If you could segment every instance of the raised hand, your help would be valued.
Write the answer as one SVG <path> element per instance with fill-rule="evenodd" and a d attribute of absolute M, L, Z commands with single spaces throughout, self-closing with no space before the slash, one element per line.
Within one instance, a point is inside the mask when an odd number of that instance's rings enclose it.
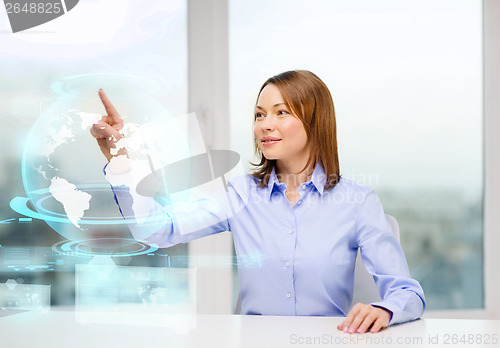
<path fill-rule="evenodd" d="M 112 151 L 116 148 L 116 144 L 122 137 L 120 131 L 123 127 L 123 120 L 102 89 L 99 92 L 99 96 L 105 108 L 107 115 L 104 116 L 92 126 L 90 130 L 92 135 L 96 138 L 99 146 L 102 152 L 109 162 L 113 157 L 126 154 L 124 147 L 118 151 Z"/>
<path fill-rule="evenodd" d="M 384 308 L 361 303 L 357 303 L 350 311 L 344 321 L 336 329 L 349 333 L 364 333 L 369 330 L 371 333 L 375 333 L 388 326 L 389 323 L 392 317 L 392 312 Z"/>

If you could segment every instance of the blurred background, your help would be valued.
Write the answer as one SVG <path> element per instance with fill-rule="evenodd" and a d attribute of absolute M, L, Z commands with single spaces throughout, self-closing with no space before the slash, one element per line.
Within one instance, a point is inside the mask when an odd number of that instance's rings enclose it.
<path fill-rule="evenodd" d="M 317 74 L 330 88 L 336 108 L 341 172 L 344 177 L 375 189 L 387 213 L 396 217 L 400 225 L 401 241 L 413 277 L 420 282 L 426 294 L 427 310 L 463 310 L 484 308 L 483 230 L 483 4 L 481 0 L 232 0 L 207 2 L 180 0 L 148 1 L 147 8 L 138 2 L 120 1 L 120 13 L 113 13 L 112 1 L 81 1 L 81 9 L 100 9 L 90 30 L 84 22 L 76 31 L 61 31 L 58 21 L 15 35 L 2 32 L 0 50 L 0 168 L 0 283 L 15 278 L 18 282 L 51 285 L 51 306 L 73 305 L 75 300 L 74 264 L 89 263 L 89 258 L 57 254 L 51 246 L 64 240 L 42 220 L 20 221 L 24 217 L 10 210 L 9 203 L 14 197 L 25 195 L 21 170 L 24 146 L 31 128 L 47 108 L 61 97 L 59 86 L 70 77 L 79 83 L 90 75 L 109 74 L 143 77 L 147 82 L 137 88 L 152 96 L 173 116 L 196 111 L 208 148 L 229 148 L 239 153 L 245 166 L 253 159 L 252 136 L 253 107 L 261 84 L 269 77 L 289 69 L 308 69 Z M 132 266 L 187 266 L 191 257 L 206 255 L 231 256 L 232 249 L 227 240 L 218 243 L 207 239 L 145 255 L 116 259 L 117 264 Z M 225 267 L 223 274 L 208 274 L 205 280 L 224 279 L 207 293 L 221 298 L 203 307 L 205 312 L 230 312 L 238 292 L 235 268 Z M 78 13 L 76 8 L 60 19 L 73 24 Z M 0 11 L 2 30 L 9 30 L 6 16 Z M 96 165 L 105 165 L 95 145 Z M 218 76 L 213 84 L 205 82 L 210 74 Z M 230 301 L 224 298 L 228 291 L 233 294 Z"/>

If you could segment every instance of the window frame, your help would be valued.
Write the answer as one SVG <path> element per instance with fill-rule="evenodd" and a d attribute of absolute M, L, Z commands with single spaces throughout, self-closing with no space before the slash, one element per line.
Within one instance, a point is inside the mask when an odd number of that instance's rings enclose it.
<path fill-rule="evenodd" d="M 230 144 L 228 128 L 229 120 L 229 71 L 228 30 L 228 0 L 187 0 L 188 68 L 188 112 L 195 112 L 204 140 L 207 149 L 228 149 Z M 204 314 L 233 314 L 233 277 L 232 268 L 218 265 L 211 267 L 197 267 L 197 313 Z M 189 267 L 196 267 L 196 256 L 216 256 L 218 261 L 224 259 L 224 264 L 232 264 L 233 254 L 233 245 L 232 236 L 228 231 L 218 234 L 191 241 L 188 245 Z M 198 125 L 188 125 L 188 127 L 198 127 Z"/>
<path fill-rule="evenodd" d="M 483 41 L 484 65 L 483 69 L 484 77 L 484 132 L 485 142 L 484 148 L 485 170 L 484 205 L 484 252 L 485 298 L 485 308 L 488 316 L 500 320 L 500 274 L 497 269 L 500 264 L 500 254 L 498 250 L 500 243 L 500 216 L 498 212 L 500 208 L 500 184 L 498 180 L 500 176 L 500 140 L 496 131 L 500 129 L 500 100 L 499 95 L 500 85 L 498 81 L 500 81 L 500 35 L 500 2 L 493 0 L 483 0 Z"/>

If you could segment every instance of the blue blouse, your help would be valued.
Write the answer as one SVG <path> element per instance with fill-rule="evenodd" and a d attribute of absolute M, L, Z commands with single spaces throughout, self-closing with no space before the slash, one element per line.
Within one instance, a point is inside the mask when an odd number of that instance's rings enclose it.
<path fill-rule="evenodd" d="M 342 178 L 334 188 L 324 191 L 325 175 L 323 167 L 318 163 L 313 173 L 311 180 L 299 186 L 299 199 L 293 207 L 285 196 L 286 184 L 280 183 L 274 170 L 267 185 L 261 188 L 257 179 L 249 175 L 234 178 L 228 182 L 225 200 L 213 197 L 200 199 L 195 203 L 180 204 L 164 207 L 152 199 L 137 195 L 132 187 L 116 189 L 117 185 L 132 181 L 126 178 L 126 174 L 118 175 L 107 174 L 122 214 L 127 217 L 137 217 L 137 222 L 129 224 L 133 237 L 166 247 L 223 231 L 232 231 L 238 262 L 242 314 L 281 315 L 346 316 L 352 301 L 355 263 L 358 248 L 368 272 L 372 274 L 382 296 L 382 301 L 371 304 L 389 309 L 393 314 L 389 325 L 417 319 L 422 315 L 425 305 L 424 293 L 419 283 L 411 278 L 403 251 L 386 220 L 382 206 L 374 191 Z M 151 217 L 158 216 L 158 211 L 162 212 L 161 219 Z"/>

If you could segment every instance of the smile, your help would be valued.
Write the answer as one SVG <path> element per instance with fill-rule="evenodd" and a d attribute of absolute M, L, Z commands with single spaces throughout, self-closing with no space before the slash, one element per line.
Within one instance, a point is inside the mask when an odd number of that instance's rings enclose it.
<path fill-rule="evenodd" d="M 262 143 L 263 146 L 267 146 L 275 144 L 281 141 L 281 139 L 277 140 L 263 140 Z"/>

